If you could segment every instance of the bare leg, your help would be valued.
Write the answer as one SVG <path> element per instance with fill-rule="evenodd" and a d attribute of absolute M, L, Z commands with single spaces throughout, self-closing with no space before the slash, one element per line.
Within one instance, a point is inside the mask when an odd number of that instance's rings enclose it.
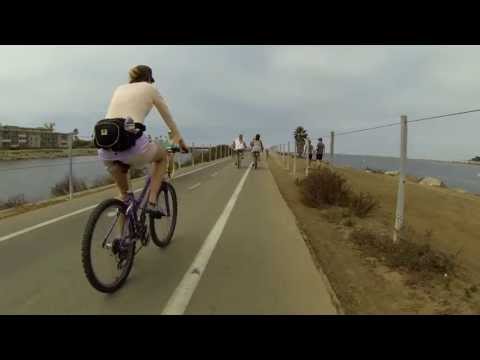
<path fill-rule="evenodd" d="M 128 189 L 128 177 L 127 173 L 123 172 L 119 165 L 114 165 L 110 168 L 110 172 L 119 190 L 120 194 L 119 196 L 120 200 L 125 201 L 127 197 Z M 123 229 L 125 222 L 125 218 L 123 214 L 119 216 L 118 223 L 118 236 L 121 237 L 122 235 Z"/>
<path fill-rule="evenodd" d="M 127 173 L 124 173 L 119 165 L 113 165 L 110 172 L 114 181 L 115 181 L 120 193 L 119 197 L 122 201 L 126 200 L 128 191 L 128 178 Z"/>
<path fill-rule="evenodd" d="M 158 147 L 156 159 L 152 164 L 151 183 L 149 198 L 150 203 L 156 204 L 157 198 L 160 188 L 162 182 L 165 174 L 167 170 L 166 163 L 168 154 L 166 150 L 160 147 Z"/>

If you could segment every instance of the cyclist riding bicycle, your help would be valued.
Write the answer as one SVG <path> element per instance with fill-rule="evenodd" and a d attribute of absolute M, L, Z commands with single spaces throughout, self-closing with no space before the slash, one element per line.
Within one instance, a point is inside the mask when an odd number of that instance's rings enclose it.
<path fill-rule="evenodd" d="M 95 145 L 99 148 L 98 153 L 99 157 L 104 163 L 111 174 L 119 190 L 121 199 L 126 200 L 128 191 L 128 167 L 139 167 L 152 163 L 151 176 L 151 189 L 149 194 L 147 210 L 152 216 L 157 217 L 161 216 L 160 210 L 156 210 L 156 201 L 160 187 L 165 175 L 168 156 L 167 150 L 160 144 L 148 141 L 147 135 L 143 133 L 145 129 L 144 122 L 146 117 L 153 107 L 155 107 L 172 133 L 171 142 L 179 145 L 184 152 L 188 152 L 188 148 L 179 131 L 164 99 L 153 84 L 154 80 L 151 68 L 145 65 L 139 65 L 129 70 L 129 83 L 116 87 L 108 110 L 104 120 L 99 121 L 95 127 Z"/>
<path fill-rule="evenodd" d="M 246 149 L 247 151 L 247 146 L 243 138 L 243 136 L 241 133 L 238 138 L 234 140 L 234 141 L 232 145 L 233 150 L 238 154 L 239 154 L 239 156 L 235 157 L 237 158 L 236 163 L 236 165 L 238 165 L 237 162 L 240 155 L 242 158 L 243 158 L 243 154 Z"/>

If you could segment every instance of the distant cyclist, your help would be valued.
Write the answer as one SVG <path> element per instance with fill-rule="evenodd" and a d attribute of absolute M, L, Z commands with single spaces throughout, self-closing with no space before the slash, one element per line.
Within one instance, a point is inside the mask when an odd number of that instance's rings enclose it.
<path fill-rule="evenodd" d="M 251 145 L 251 149 L 254 160 L 254 168 L 257 169 L 259 156 L 260 156 L 260 153 L 264 151 L 263 143 L 260 139 L 260 135 L 258 134 L 257 134 L 250 144 Z"/>
<path fill-rule="evenodd" d="M 240 167 L 240 163 L 241 157 L 243 160 L 243 155 L 244 151 L 248 148 L 246 143 L 245 142 L 242 134 L 240 134 L 238 138 L 233 141 L 232 147 L 236 154 L 236 157 L 235 166 Z"/>

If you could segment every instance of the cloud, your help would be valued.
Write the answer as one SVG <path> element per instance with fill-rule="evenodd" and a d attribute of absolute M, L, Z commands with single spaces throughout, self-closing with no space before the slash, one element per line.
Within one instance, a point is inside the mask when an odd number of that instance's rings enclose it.
<path fill-rule="evenodd" d="M 294 128 L 303 125 L 313 137 L 326 136 L 333 130 L 340 131 L 372 126 L 399 120 L 401 113 L 413 118 L 480 107 L 478 73 L 480 47 L 475 46 L 0 46 L 0 123 L 35 126 L 47 121 L 55 121 L 59 130 L 66 131 L 76 127 L 84 134 L 90 134 L 93 124 L 104 115 L 115 87 L 126 81 L 128 68 L 137 64 L 148 64 L 152 66 L 159 90 L 166 98 L 180 128 L 188 142 L 202 143 L 229 142 L 240 132 L 250 137 L 259 132 L 270 145 L 289 141 Z M 471 115 L 411 125 L 409 129 L 409 152 L 412 157 L 447 159 L 464 159 L 480 153 L 477 145 L 478 115 Z M 337 137 L 336 146 L 338 152 L 394 156 L 398 154 L 399 128 L 394 127 L 360 134 Z M 154 136 L 167 130 L 154 109 L 147 119 L 147 127 Z"/>

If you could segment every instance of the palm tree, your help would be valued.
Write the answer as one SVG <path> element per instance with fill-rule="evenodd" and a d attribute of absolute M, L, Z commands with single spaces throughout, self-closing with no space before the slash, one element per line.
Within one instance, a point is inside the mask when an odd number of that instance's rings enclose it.
<path fill-rule="evenodd" d="M 307 131 L 301 126 L 299 126 L 295 129 L 294 134 L 294 136 L 296 144 L 296 146 L 297 156 L 301 156 L 303 152 L 306 138 L 307 140 L 308 135 Z"/>
<path fill-rule="evenodd" d="M 45 123 L 44 122 L 43 127 L 47 129 L 51 129 L 54 130 L 55 126 L 55 122 L 48 122 L 50 123 Z"/>

